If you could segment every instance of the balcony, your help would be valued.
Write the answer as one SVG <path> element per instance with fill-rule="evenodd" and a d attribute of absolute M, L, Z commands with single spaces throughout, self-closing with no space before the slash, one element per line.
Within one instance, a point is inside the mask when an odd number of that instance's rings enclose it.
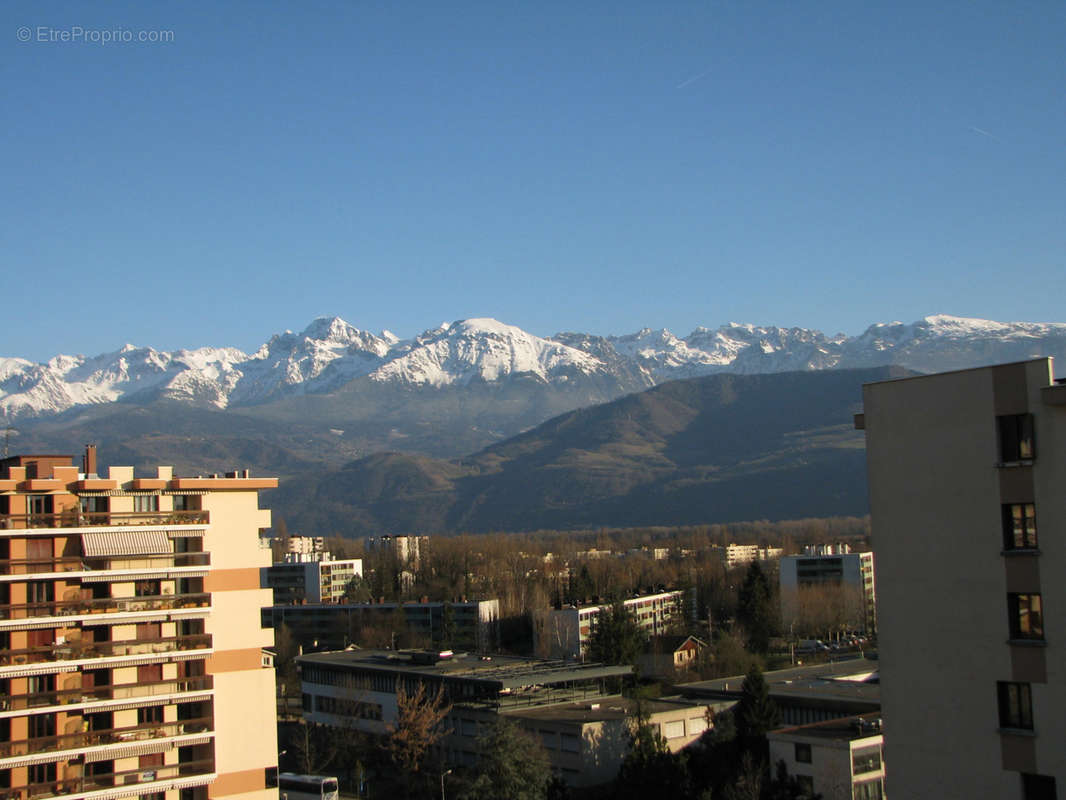
<path fill-rule="evenodd" d="M 8 514 L 0 515 L 0 529 L 77 528 L 86 527 L 204 525 L 209 524 L 209 512 L 205 511 L 106 512 L 84 512 L 71 510 L 66 512 L 35 514 Z"/>
<path fill-rule="evenodd" d="M 90 558 L 82 556 L 45 559 L 0 559 L 0 575 L 32 575 L 113 570 L 164 570 L 168 568 L 210 566 L 210 554 L 205 552 L 182 553 L 120 557 L 115 556 Z"/>
<path fill-rule="evenodd" d="M 178 780 L 200 776 L 206 779 L 214 774 L 214 761 L 209 759 L 168 764 L 110 773 L 68 778 L 61 780 L 0 789 L 0 800 L 30 800 L 42 798 L 85 794 L 125 786 L 131 786 L 130 794 L 149 794 L 163 790 L 167 784 Z"/>
<path fill-rule="evenodd" d="M 206 732 L 213 730 L 213 717 L 203 717 L 187 720 L 145 723 L 129 727 L 98 730 L 38 738 L 30 738 L 12 742 L 0 742 L 0 759 L 57 751 L 66 751 L 110 745 L 120 745 Z"/>
<path fill-rule="evenodd" d="M 76 641 L 16 650 L 0 650 L 0 667 L 15 665 L 27 665 L 62 661 L 100 659 L 137 655 L 174 653 L 192 650 L 211 649 L 213 637 L 207 633 L 148 640 L 112 642 Z"/>
<path fill-rule="evenodd" d="M 211 691 L 213 687 L 213 678 L 209 675 L 196 677 L 116 685 L 98 686 L 48 692 L 38 692 L 0 697 L 0 712 L 19 711 L 55 706 L 65 706 L 101 703 L 111 700 L 117 701 Z"/>
<path fill-rule="evenodd" d="M 0 620 L 38 619 L 51 617 L 80 616 L 108 613 L 127 613 L 151 611 L 162 611 L 195 608 L 205 608 L 210 606 L 211 598 L 210 593 L 189 593 L 176 595 L 158 595 L 133 597 L 62 601 L 10 605 L 0 605 Z"/>

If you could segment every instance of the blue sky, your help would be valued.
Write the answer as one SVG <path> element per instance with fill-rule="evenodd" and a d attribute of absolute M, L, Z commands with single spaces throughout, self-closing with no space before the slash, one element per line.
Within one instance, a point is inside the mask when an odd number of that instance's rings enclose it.
<path fill-rule="evenodd" d="M 625 334 L 646 325 L 679 333 L 732 320 L 858 333 L 869 323 L 944 313 L 1008 320 L 1063 321 L 1065 282 L 1066 3 L 966 3 L 548 2 L 533 3 L 5 3 L 0 9 L 3 126 L 0 130 L 0 233 L 8 296 L 0 354 L 44 360 L 59 352 L 95 354 L 132 342 L 164 349 L 227 344 L 251 350 L 275 332 L 335 313 L 360 328 L 409 336 L 445 320 L 489 315 L 545 336 L 561 330 Z M 169 30 L 168 43 L 84 41 Z"/>

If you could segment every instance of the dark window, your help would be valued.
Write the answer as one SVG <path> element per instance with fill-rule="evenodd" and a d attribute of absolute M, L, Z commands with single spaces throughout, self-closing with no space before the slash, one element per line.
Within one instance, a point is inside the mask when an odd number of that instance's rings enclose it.
<path fill-rule="evenodd" d="M 26 587 L 27 597 L 27 602 L 31 604 L 36 603 L 49 603 L 54 601 L 54 583 L 47 581 L 33 581 L 27 583 Z"/>
<path fill-rule="evenodd" d="M 107 513 L 109 510 L 109 498 L 100 496 L 85 496 L 80 498 L 80 506 L 82 513 L 89 514 L 94 514 Z"/>
<path fill-rule="evenodd" d="M 1050 776 L 1022 773 L 1022 800 L 1056 800 L 1057 794 L 1055 777 Z"/>
<path fill-rule="evenodd" d="M 1001 728 L 1011 728 L 1027 730 L 1033 730 L 1033 720 L 1030 683 L 997 682 L 999 713 L 999 723 Z"/>
<path fill-rule="evenodd" d="M 812 750 L 810 744 L 800 743 L 795 743 L 795 761 L 799 763 L 812 763 Z"/>
<path fill-rule="evenodd" d="M 997 416 L 1001 462 L 1007 463 L 1035 459 L 1034 429 L 1033 416 L 1029 414 Z"/>
<path fill-rule="evenodd" d="M 137 713 L 138 725 L 153 724 L 163 723 L 163 706 L 150 706 L 137 709 Z"/>
<path fill-rule="evenodd" d="M 855 784 L 853 789 L 852 800 L 881 800 L 884 796 L 881 779 Z"/>
<path fill-rule="evenodd" d="M 265 788 L 274 788 L 278 786 L 278 767 L 276 766 L 265 768 Z"/>
<path fill-rule="evenodd" d="M 28 780 L 30 784 L 38 784 L 54 782 L 56 779 L 56 763 L 32 765 L 28 767 Z"/>
<path fill-rule="evenodd" d="M 1008 550 L 1023 549 L 1035 549 L 1037 545 L 1037 536 L 1034 504 L 1007 504 L 1002 506 L 1003 520 L 1004 549 Z"/>
<path fill-rule="evenodd" d="M 139 597 L 152 596 L 159 596 L 161 593 L 161 584 L 160 580 L 142 580 L 135 583 L 135 596 Z"/>
<path fill-rule="evenodd" d="M 27 507 L 29 515 L 48 515 L 53 513 L 54 503 L 52 495 L 27 495 Z"/>
<path fill-rule="evenodd" d="M 32 739 L 51 737 L 56 735 L 56 717 L 52 714 L 42 714 L 28 717 L 28 736 Z"/>
<path fill-rule="evenodd" d="M 1010 638 L 1019 639 L 1042 640 L 1044 636 L 1042 617 L 1042 603 L 1040 594 L 1018 594 L 1012 593 L 1007 595 L 1009 614 Z"/>

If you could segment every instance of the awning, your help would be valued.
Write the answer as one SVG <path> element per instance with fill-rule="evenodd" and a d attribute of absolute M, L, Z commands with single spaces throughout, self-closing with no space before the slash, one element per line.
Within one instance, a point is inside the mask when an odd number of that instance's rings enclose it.
<path fill-rule="evenodd" d="M 169 554 L 174 551 L 166 531 L 107 531 L 105 532 L 86 532 L 82 534 L 82 544 L 85 557 L 103 557 Z"/>

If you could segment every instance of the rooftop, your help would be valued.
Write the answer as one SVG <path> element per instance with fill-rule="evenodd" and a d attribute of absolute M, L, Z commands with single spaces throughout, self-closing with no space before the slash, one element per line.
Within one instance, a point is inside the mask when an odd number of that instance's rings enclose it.
<path fill-rule="evenodd" d="M 882 735 L 883 729 L 881 716 L 878 712 L 863 715 L 847 717 L 816 723 L 779 729 L 772 732 L 770 736 L 792 739 L 801 737 L 842 742 L 848 742 Z"/>
<path fill-rule="evenodd" d="M 483 683 L 501 690 L 522 688 L 534 684 L 551 684 L 632 675 L 631 667 L 573 663 L 509 656 L 488 656 L 466 653 L 457 653 L 415 650 L 399 651 L 375 650 L 345 650 L 305 655 L 298 658 L 299 663 L 363 671 L 399 672 L 442 679 L 461 679 Z"/>
<path fill-rule="evenodd" d="M 590 700 L 521 710 L 513 713 L 523 719 L 550 722 L 566 722 L 587 723 L 623 719 L 634 715 L 637 704 L 635 700 L 618 695 L 611 695 Z M 678 696 L 672 696 L 645 701 L 645 707 L 651 715 L 683 709 L 697 709 L 701 716 L 708 703 L 695 701 Z"/>
<path fill-rule="evenodd" d="M 779 698 L 816 698 L 826 700 L 880 702 L 879 666 L 877 661 L 863 658 L 857 658 L 807 666 L 803 666 L 763 673 L 771 696 Z M 719 679 L 682 684 L 676 688 L 687 696 L 734 697 L 740 696 L 744 675 L 738 675 Z"/>

